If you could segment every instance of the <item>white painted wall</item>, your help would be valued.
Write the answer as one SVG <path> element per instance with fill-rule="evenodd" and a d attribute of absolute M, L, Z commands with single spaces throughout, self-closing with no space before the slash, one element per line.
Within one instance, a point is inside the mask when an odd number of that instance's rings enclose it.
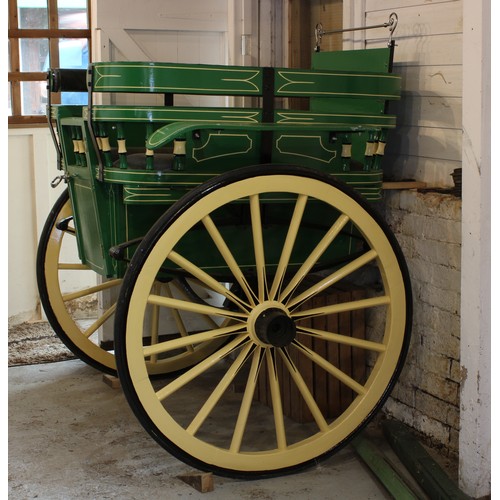
<path fill-rule="evenodd" d="M 463 118 L 463 180 L 462 235 L 461 363 L 463 375 L 461 394 L 461 430 L 459 438 L 460 452 L 460 483 L 465 492 L 477 499 L 491 493 L 491 295 L 491 114 L 491 6 L 488 0 L 464 0 L 464 69 Z"/>
<path fill-rule="evenodd" d="M 8 161 L 9 177 L 8 188 L 9 192 L 8 207 L 8 285 L 9 294 L 8 311 L 9 323 L 16 323 L 39 318 L 39 302 L 36 281 L 36 271 L 35 264 L 37 244 L 47 215 L 62 189 L 62 184 L 56 189 L 50 188 L 50 181 L 59 174 L 56 165 L 56 155 L 48 127 L 26 128 L 10 129 L 8 133 Z"/>
<path fill-rule="evenodd" d="M 398 115 L 398 128 L 391 133 L 386 152 L 386 173 L 396 179 L 414 179 L 427 182 L 430 187 L 449 187 L 453 186 L 452 171 L 461 166 L 462 68 L 462 0 L 344 0 L 344 26 L 369 26 L 387 22 L 392 11 L 396 12 L 399 19 L 394 38 L 396 42 L 394 64 L 394 71 L 403 77 L 402 101 L 390 103 L 390 112 Z M 388 29 L 375 29 L 346 34 L 344 41 L 346 48 L 381 47 L 387 44 Z"/>

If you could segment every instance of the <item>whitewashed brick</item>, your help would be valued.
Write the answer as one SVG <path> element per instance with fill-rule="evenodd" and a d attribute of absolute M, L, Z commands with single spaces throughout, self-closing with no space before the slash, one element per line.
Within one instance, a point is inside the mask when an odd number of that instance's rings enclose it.
<path fill-rule="evenodd" d="M 414 428 L 418 431 L 429 437 L 433 441 L 447 445 L 449 442 L 449 438 L 450 430 L 448 426 L 421 412 L 416 409 L 415 416 Z"/>
<path fill-rule="evenodd" d="M 423 345 L 418 351 L 417 357 L 419 366 L 425 368 L 425 371 L 440 376 L 444 378 L 450 378 L 450 358 L 446 355 L 439 354 L 434 352 L 430 350 Z"/>
<path fill-rule="evenodd" d="M 398 381 L 384 409 L 387 414 L 397 418 L 428 438 L 430 442 L 444 448 L 448 454 L 456 454 L 458 449 L 458 429 L 460 421 L 459 398 L 459 389 L 461 378 L 460 353 L 461 221 L 461 200 L 453 196 L 436 193 L 409 191 L 385 192 L 385 219 L 399 242 L 409 269 L 413 293 L 413 324 L 412 339 L 408 356 Z"/>
<path fill-rule="evenodd" d="M 451 359 L 450 362 L 450 378 L 456 382 L 459 383 L 463 382 L 462 381 L 462 372 L 460 363 L 458 359 Z"/>
<path fill-rule="evenodd" d="M 443 424 L 448 426 L 448 419 L 450 408 L 450 404 L 432 395 L 419 390 L 418 389 L 415 393 L 416 408 L 422 413 L 429 416 Z"/>
<path fill-rule="evenodd" d="M 384 403 L 383 412 L 387 415 L 393 417 L 411 427 L 414 427 L 415 419 L 414 417 L 415 409 L 396 400 L 390 397 L 389 397 L 385 404 Z"/>
<path fill-rule="evenodd" d="M 460 290 L 460 285 L 461 275 L 460 270 L 423 260 L 422 258 L 413 258 L 407 260 L 407 263 L 411 277 L 420 281 L 429 283 L 438 288 L 446 290 Z"/>
<path fill-rule="evenodd" d="M 448 243 L 448 244 L 439 241 L 427 239 L 428 240 L 416 239 L 413 244 L 414 254 L 415 257 L 431 263 L 454 269 L 459 269 L 461 262 L 461 249 L 460 245 Z"/>
<path fill-rule="evenodd" d="M 412 284 L 415 300 L 425 303 L 456 315 L 460 315 L 460 293 L 453 290 L 443 290 L 428 283 L 424 283 L 414 280 Z"/>

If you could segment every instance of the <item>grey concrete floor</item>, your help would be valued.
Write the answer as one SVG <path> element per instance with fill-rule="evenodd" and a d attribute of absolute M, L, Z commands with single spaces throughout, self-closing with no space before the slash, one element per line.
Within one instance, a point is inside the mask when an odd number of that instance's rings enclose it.
<path fill-rule="evenodd" d="M 179 475 L 195 471 L 169 454 L 148 436 L 132 413 L 121 390 L 112 388 L 103 381 L 103 375 L 79 360 L 71 361 L 8 368 L 9 393 L 8 424 L 9 498 L 14 499 L 163 499 L 283 499 L 298 498 L 302 500 L 341 499 L 386 499 L 391 497 L 349 446 L 314 468 L 291 476 L 262 480 L 244 481 L 214 476 L 214 492 L 201 493 L 179 479 Z"/>

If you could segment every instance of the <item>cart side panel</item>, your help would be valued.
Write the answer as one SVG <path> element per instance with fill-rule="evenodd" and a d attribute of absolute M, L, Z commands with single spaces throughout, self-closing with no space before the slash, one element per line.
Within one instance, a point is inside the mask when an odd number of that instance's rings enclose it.
<path fill-rule="evenodd" d="M 66 174 L 72 207 L 79 255 L 81 261 L 98 274 L 107 277 L 114 277 L 124 274 L 123 263 L 118 263 L 109 257 L 108 250 L 113 244 L 124 239 L 124 222 L 125 218 L 122 199 L 122 187 L 118 185 L 99 183 L 95 175 L 95 168 L 96 160 L 92 150 L 88 145 L 88 136 L 87 123 L 82 117 L 83 108 L 79 106 L 53 106 L 53 114 L 56 119 L 58 134 L 60 138 L 64 170 Z"/>

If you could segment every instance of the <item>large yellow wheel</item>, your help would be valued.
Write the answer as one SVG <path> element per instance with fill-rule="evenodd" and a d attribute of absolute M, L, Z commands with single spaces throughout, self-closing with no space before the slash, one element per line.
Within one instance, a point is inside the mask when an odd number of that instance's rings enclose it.
<path fill-rule="evenodd" d="M 40 238 L 37 256 L 37 277 L 40 299 L 49 322 L 60 339 L 78 358 L 97 369 L 110 374 L 116 374 L 116 365 L 113 347 L 114 314 L 122 280 L 118 278 L 107 280 L 101 279 L 96 273 L 80 262 L 77 251 L 76 228 L 73 222 L 73 212 L 68 192 L 66 189 L 56 202 L 48 217 Z M 190 328 L 204 328 L 217 324 L 208 315 L 194 320 L 172 309 L 166 314 L 160 314 L 158 308 L 153 306 L 148 312 L 148 330 L 145 334 L 145 340 L 151 344 L 159 341 L 167 336 L 189 335 Z M 184 369 L 210 354 L 221 342 L 217 341 L 180 354 L 152 357 L 148 363 L 148 371 L 152 374 L 163 374 Z M 156 294 L 175 297 L 186 297 L 204 303 L 217 302 L 220 298 L 207 292 L 203 287 L 185 280 L 173 280 L 172 283 L 155 283 Z M 103 342 L 98 338 L 100 328 L 108 328 L 107 341 Z"/>
<path fill-rule="evenodd" d="M 129 404 L 144 427 L 161 445 L 180 459 L 200 469 L 234 477 L 262 477 L 289 473 L 318 462 L 348 442 L 384 403 L 401 370 L 408 345 L 411 320 L 411 290 L 404 260 L 391 230 L 367 203 L 327 175 L 299 167 L 263 165 L 228 172 L 191 191 L 158 221 L 140 245 L 125 276 L 116 313 L 115 340 L 118 371 Z M 218 318 L 217 326 L 177 339 L 168 339 L 151 347 L 143 342 L 144 313 L 151 306 Z M 227 299 L 219 306 L 166 297 L 155 292 L 155 283 L 169 268 L 199 281 Z M 225 339 L 218 349 L 182 374 L 162 380 L 149 377 L 147 368 L 150 358 L 202 347 L 216 339 Z M 344 314 L 361 314 L 370 318 L 366 337 L 341 333 L 340 322 L 332 319 Z M 361 369 L 347 368 L 330 353 L 342 347 L 355 353 Z M 329 292 L 335 287 L 355 284 L 365 288 L 363 296 L 352 294 L 348 300 Z M 333 399 L 348 391 L 350 398 L 334 411 L 325 403 L 326 391 Z M 297 419 L 296 407 L 301 406 L 310 417 Z M 241 222 L 234 227 L 226 218 L 236 213 Z M 226 288 L 220 284 L 224 272 L 234 287 Z M 206 264 L 207 255 L 214 257 L 213 265 Z M 320 276 L 311 281 L 311 273 L 318 271 Z M 203 245 L 193 247 L 193 241 L 205 241 Z"/>

